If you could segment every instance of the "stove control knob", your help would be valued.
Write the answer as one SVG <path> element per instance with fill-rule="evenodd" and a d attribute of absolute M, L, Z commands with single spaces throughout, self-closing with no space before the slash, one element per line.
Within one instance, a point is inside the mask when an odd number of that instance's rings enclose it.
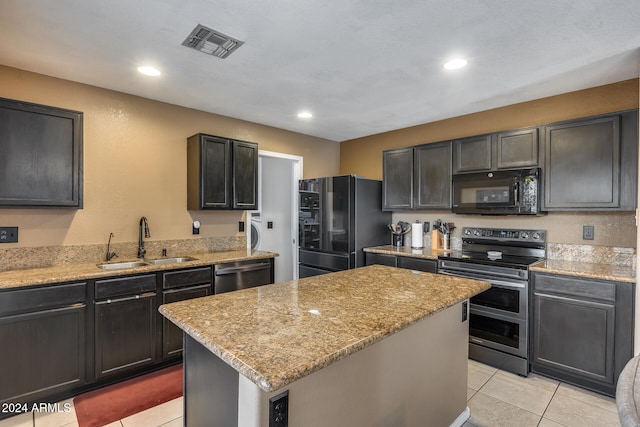
<path fill-rule="evenodd" d="M 522 238 L 525 239 L 529 239 L 529 233 L 527 232 L 522 232 L 521 235 Z"/>
<path fill-rule="evenodd" d="M 476 236 L 480 236 L 480 230 L 474 230 L 474 235 Z"/>
<path fill-rule="evenodd" d="M 471 235 L 472 231 L 469 229 L 465 229 L 464 233 L 468 236 Z"/>
<path fill-rule="evenodd" d="M 532 237 L 533 237 L 534 240 L 539 240 L 541 236 L 540 237 L 540 233 L 536 232 L 535 232 Z"/>

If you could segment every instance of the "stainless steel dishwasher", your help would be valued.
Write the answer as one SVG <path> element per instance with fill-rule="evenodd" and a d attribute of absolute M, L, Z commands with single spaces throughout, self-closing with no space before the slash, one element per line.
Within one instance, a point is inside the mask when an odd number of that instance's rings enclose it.
<path fill-rule="evenodd" d="M 215 265 L 214 274 L 214 294 L 216 294 L 249 288 L 273 283 L 274 281 L 273 258 L 267 259 L 240 261 Z"/>

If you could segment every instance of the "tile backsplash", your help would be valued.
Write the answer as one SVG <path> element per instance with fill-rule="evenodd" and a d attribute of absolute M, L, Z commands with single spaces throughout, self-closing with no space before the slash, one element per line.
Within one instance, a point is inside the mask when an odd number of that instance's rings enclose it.
<path fill-rule="evenodd" d="M 4 271 L 46 267 L 55 265 L 79 263 L 105 262 L 107 244 L 96 244 L 94 245 L 59 246 L 33 247 L 0 249 L 0 271 Z M 238 236 L 157 241 L 145 241 L 145 247 L 148 258 L 159 258 L 162 254 L 162 249 L 166 248 L 167 256 L 172 257 L 196 253 L 236 250 L 246 248 L 246 235 Z M 120 261 L 136 259 L 137 253 L 137 242 L 111 243 L 110 250 L 119 256 L 111 261 Z"/>

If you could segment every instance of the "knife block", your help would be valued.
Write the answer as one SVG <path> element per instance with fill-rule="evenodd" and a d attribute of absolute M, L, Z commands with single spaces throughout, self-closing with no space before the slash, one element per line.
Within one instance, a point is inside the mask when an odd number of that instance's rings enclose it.
<path fill-rule="evenodd" d="M 442 249 L 443 242 L 440 233 L 436 230 L 432 230 L 431 235 L 431 249 L 434 250 L 438 250 Z"/>

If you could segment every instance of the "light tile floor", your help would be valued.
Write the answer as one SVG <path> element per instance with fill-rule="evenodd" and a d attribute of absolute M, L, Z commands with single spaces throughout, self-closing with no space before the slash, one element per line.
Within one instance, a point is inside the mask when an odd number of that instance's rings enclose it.
<path fill-rule="evenodd" d="M 608 427 L 620 426 L 614 399 L 594 393 L 535 374 L 531 374 L 525 378 L 470 360 L 468 364 L 468 390 L 467 397 L 471 416 L 463 427 L 527 427 L 531 426 L 544 427 Z M 179 427 L 183 425 L 182 413 L 183 409 L 182 397 L 109 424 L 105 427 Z M 78 427 L 75 412 L 71 404 L 70 412 L 46 413 L 28 413 L 0 421 L 0 427 Z M 65 404 L 73 401 L 69 400 L 60 403 L 60 409 Z"/>

